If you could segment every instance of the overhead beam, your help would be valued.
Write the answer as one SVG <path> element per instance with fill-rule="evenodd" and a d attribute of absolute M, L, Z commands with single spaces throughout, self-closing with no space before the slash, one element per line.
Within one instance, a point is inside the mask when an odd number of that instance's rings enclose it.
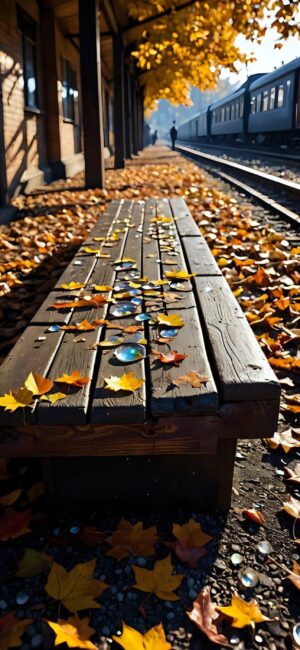
<path fill-rule="evenodd" d="M 127 32 L 137 28 L 144 25 L 165 17 L 172 14 L 172 13 L 176 13 L 195 4 L 200 0 L 187 0 L 183 4 L 177 5 L 179 6 L 170 7 L 165 10 L 139 21 L 135 20 L 126 26 L 122 28 L 122 32 Z"/>
<path fill-rule="evenodd" d="M 120 30 L 119 29 L 115 13 L 112 5 L 110 0 L 101 0 L 100 7 L 105 19 L 109 29 L 110 30 L 109 35 L 113 35 L 111 34 L 116 33 Z"/>

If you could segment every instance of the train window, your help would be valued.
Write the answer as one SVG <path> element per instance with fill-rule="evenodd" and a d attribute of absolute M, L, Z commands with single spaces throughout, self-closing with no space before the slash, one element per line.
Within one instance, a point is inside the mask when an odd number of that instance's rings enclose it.
<path fill-rule="evenodd" d="M 282 84 L 280 84 L 277 89 L 277 98 L 276 107 L 279 108 L 283 107 L 284 103 L 284 85 Z"/>
<path fill-rule="evenodd" d="M 253 115 L 256 111 L 256 97 L 254 94 L 251 98 L 251 112 Z"/>
<path fill-rule="evenodd" d="M 261 100 L 262 98 L 261 93 L 258 93 L 256 100 L 256 112 L 260 112 L 261 110 Z"/>
<path fill-rule="evenodd" d="M 225 116 L 225 109 L 223 106 L 221 109 L 221 121 L 224 122 Z"/>
<path fill-rule="evenodd" d="M 225 112 L 226 118 L 225 116 L 226 121 L 229 121 L 230 119 L 230 105 L 227 105 L 225 111 Z"/>
<path fill-rule="evenodd" d="M 239 103 L 240 104 L 239 111 L 239 116 L 240 118 L 243 117 L 244 105 L 244 99 L 245 98 L 241 97 Z"/>
<path fill-rule="evenodd" d="M 268 110 L 268 106 L 269 92 L 268 90 L 264 90 L 263 93 L 263 97 L 262 108 L 263 112 L 269 111 Z"/>
<path fill-rule="evenodd" d="M 273 110 L 275 107 L 275 87 L 272 87 L 270 93 L 269 110 Z"/>

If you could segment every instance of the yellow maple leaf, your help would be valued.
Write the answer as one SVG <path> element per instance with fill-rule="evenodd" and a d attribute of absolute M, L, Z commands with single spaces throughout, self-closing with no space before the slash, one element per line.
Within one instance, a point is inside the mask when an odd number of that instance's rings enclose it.
<path fill-rule="evenodd" d="M 162 624 L 155 626 L 150 629 L 143 635 L 138 631 L 124 623 L 121 636 L 112 636 L 113 640 L 123 647 L 124 650 L 171 650 L 171 646 L 166 639 Z"/>
<path fill-rule="evenodd" d="M 123 257 L 125 258 L 120 258 L 116 260 L 115 260 L 114 264 L 117 264 L 126 262 L 131 263 L 136 263 L 136 260 L 133 259 L 129 257 Z"/>
<path fill-rule="evenodd" d="M 290 428 L 286 430 L 281 432 L 275 432 L 272 438 L 266 438 L 266 442 L 271 449 L 276 449 L 280 444 L 286 454 L 291 450 L 297 447 L 300 447 L 300 440 L 297 440 L 293 435 L 293 430 Z"/>
<path fill-rule="evenodd" d="M 101 236 L 97 237 L 93 237 L 93 240 L 95 241 L 102 242 L 100 241 L 105 241 L 105 237 Z"/>
<path fill-rule="evenodd" d="M 108 285 L 94 285 L 93 288 L 96 291 L 104 292 L 108 292 L 112 290 L 114 288 Z"/>
<path fill-rule="evenodd" d="M 32 623 L 34 619 L 24 619 L 20 620 L 15 617 L 15 611 L 11 611 L 1 617 L 0 622 L 0 650 L 7 650 L 13 647 L 18 647 L 22 645 L 22 637 L 28 625 Z"/>
<path fill-rule="evenodd" d="M 12 505 L 20 496 L 22 492 L 22 489 L 19 489 L 1 497 L 0 498 L 0 503 L 3 507 L 7 507 Z"/>
<path fill-rule="evenodd" d="M 148 593 L 154 593 L 159 599 L 173 601 L 180 599 L 174 592 L 180 585 L 184 576 L 181 574 L 173 575 L 173 566 L 171 562 L 171 557 L 169 556 L 161 560 L 157 560 L 152 571 L 138 566 L 133 566 L 136 581 L 135 588 Z"/>
<path fill-rule="evenodd" d="M 63 284 L 58 287 L 65 290 L 69 290 L 71 291 L 83 288 L 85 287 L 85 283 L 75 282 L 76 281 L 72 281 L 67 284 Z"/>
<path fill-rule="evenodd" d="M 270 620 L 269 618 L 264 616 L 260 610 L 258 604 L 255 602 L 247 602 L 236 594 L 233 594 L 231 605 L 222 607 L 217 607 L 217 610 L 233 619 L 231 625 L 231 627 L 242 628 L 248 625 L 254 626 L 256 622 L 258 623 Z"/>
<path fill-rule="evenodd" d="M 177 524 L 173 524 L 173 534 L 176 538 L 177 542 L 168 544 L 174 549 L 176 554 L 182 561 L 187 562 L 190 566 L 195 567 L 197 566 L 197 562 L 205 553 L 204 546 L 214 538 L 207 534 L 202 530 L 201 525 L 191 518 L 186 524 L 181 525 Z"/>
<path fill-rule="evenodd" d="M 24 387 L 15 391 L 13 390 L 0 397 L 0 406 L 4 407 L 5 411 L 13 412 L 19 408 L 23 408 L 33 404 L 33 393 L 26 388 Z"/>
<path fill-rule="evenodd" d="M 83 564 L 79 563 L 69 572 L 55 561 L 52 565 L 45 588 L 48 594 L 53 598 L 60 601 L 70 612 L 76 612 L 83 609 L 98 608 L 101 606 L 93 600 L 97 597 L 108 587 L 105 583 L 92 577 L 93 575 L 97 558 L 95 558 Z"/>
<path fill-rule="evenodd" d="M 67 620 L 59 619 L 57 623 L 45 619 L 47 623 L 55 633 L 56 637 L 55 642 L 55 646 L 65 643 L 67 644 L 69 648 L 83 648 L 87 650 L 97 650 L 98 646 L 89 641 L 90 637 L 95 633 L 95 629 L 89 626 L 89 621 L 88 617 L 81 619 L 77 616 L 70 616 Z"/>
<path fill-rule="evenodd" d="M 143 528 L 143 523 L 139 522 L 132 524 L 128 521 L 122 518 L 117 529 L 106 541 L 113 547 L 107 553 L 107 555 L 120 560 L 126 557 L 135 556 L 145 556 L 154 555 L 155 551 L 154 546 L 158 539 L 156 527 L 152 526 L 146 529 Z"/>
<path fill-rule="evenodd" d="M 179 270 L 181 271 L 169 271 L 164 273 L 165 277 L 168 278 L 172 279 L 172 278 L 181 280 L 182 279 L 187 279 L 195 276 L 197 274 L 195 273 L 189 273 L 183 270 Z"/>
<path fill-rule="evenodd" d="M 48 392 L 53 386 L 53 381 L 44 377 L 39 374 L 34 372 L 30 372 L 24 384 L 28 391 L 29 391 L 34 395 L 42 395 Z"/>
<path fill-rule="evenodd" d="M 116 392 L 121 390 L 133 392 L 142 386 L 145 380 L 135 377 L 133 371 L 128 373 L 124 373 L 121 377 L 113 376 L 109 378 L 103 378 L 106 383 L 105 388 Z"/>
<path fill-rule="evenodd" d="M 47 401 L 51 403 L 52 404 L 54 404 L 59 400 L 66 398 L 67 396 L 66 394 L 61 392 L 56 392 L 58 393 L 53 393 L 48 395 L 44 395 L 41 397 L 41 401 Z"/>
<path fill-rule="evenodd" d="M 81 387 L 86 384 L 90 381 L 90 378 L 86 377 L 80 375 L 80 371 L 76 370 L 69 374 L 63 373 L 61 377 L 55 379 L 55 382 L 60 383 L 64 383 L 72 385 L 77 387 Z"/>
<path fill-rule="evenodd" d="M 157 317 L 159 323 L 165 325 L 167 325 L 173 327 L 182 327 L 184 326 L 184 322 L 181 316 L 177 314 L 168 314 L 170 315 L 162 314 L 158 314 Z"/>

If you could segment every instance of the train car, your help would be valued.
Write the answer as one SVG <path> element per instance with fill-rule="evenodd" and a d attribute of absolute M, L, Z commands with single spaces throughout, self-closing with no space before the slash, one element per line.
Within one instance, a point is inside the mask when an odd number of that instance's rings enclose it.
<path fill-rule="evenodd" d="M 193 117 L 180 125 L 178 129 L 178 139 L 187 141 L 191 141 L 204 140 L 208 138 L 209 134 L 209 118 L 208 111 L 206 111 L 198 114 Z"/>
<path fill-rule="evenodd" d="M 245 87 L 241 87 L 239 90 L 225 98 L 216 102 L 209 107 L 208 111 L 211 117 L 211 123 L 210 134 L 213 140 L 215 136 L 229 136 L 243 134 L 244 130 L 244 121 L 245 99 L 246 91 Z"/>
<path fill-rule="evenodd" d="M 248 130 L 249 134 L 265 136 L 267 140 L 273 133 L 277 140 L 295 136 L 300 137 L 300 57 L 277 69 L 272 72 L 267 74 L 250 84 L 249 88 L 250 100 L 250 110 L 248 122 Z"/>

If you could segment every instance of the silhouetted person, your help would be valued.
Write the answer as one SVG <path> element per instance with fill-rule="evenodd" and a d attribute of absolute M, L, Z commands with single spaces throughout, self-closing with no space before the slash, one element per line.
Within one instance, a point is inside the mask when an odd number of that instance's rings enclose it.
<path fill-rule="evenodd" d="M 158 133 L 156 129 L 152 136 L 152 145 L 154 146 L 156 143 L 158 137 Z"/>
<path fill-rule="evenodd" d="M 172 128 L 170 130 L 170 135 L 172 143 L 172 149 L 175 150 L 175 145 L 177 137 L 177 130 L 175 126 L 175 121 L 174 119 Z"/>

